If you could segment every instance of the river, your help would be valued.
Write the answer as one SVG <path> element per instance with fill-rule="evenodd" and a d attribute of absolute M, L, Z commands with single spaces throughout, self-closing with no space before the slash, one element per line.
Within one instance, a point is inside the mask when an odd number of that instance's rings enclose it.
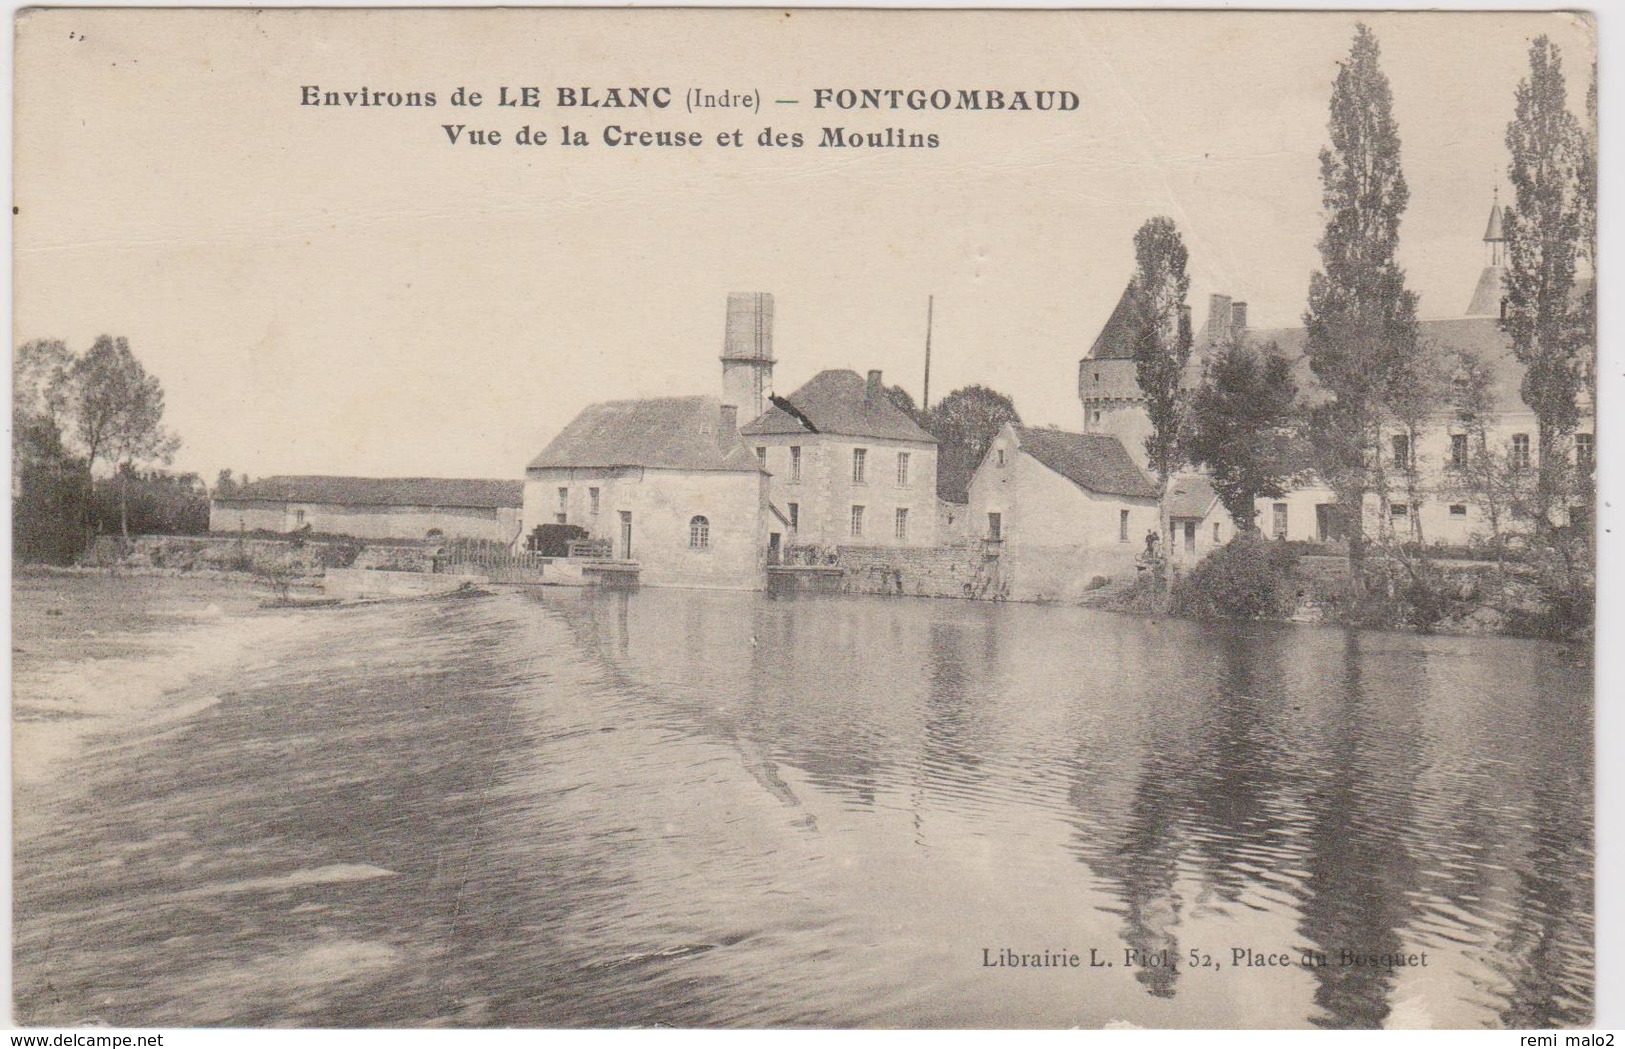
<path fill-rule="evenodd" d="M 540 589 L 337 609 L 263 610 L 228 583 L 67 576 L 18 581 L 15 596 L 14 994 L 17 1019 L 30 1025 L 627 1026 L 1541 1027 L 1585 1024 L 1593 1011 L 1592 689 L 1589 656 L 1543 642 L 1141 619 L 1073 608 L 892 598 Z M 1079 966 L 994 966 L 1000 954 L 1078 956 Z"/>

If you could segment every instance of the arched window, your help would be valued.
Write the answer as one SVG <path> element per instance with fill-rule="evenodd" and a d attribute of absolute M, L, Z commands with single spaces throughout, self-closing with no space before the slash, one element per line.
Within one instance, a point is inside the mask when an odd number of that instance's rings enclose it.
<path fill-rule="evenodd" d="M 694 516 L 690 522 L 690 549 L 704 550 L 709 548 L 709 523 L 707 518 L 703 516 Z"/>

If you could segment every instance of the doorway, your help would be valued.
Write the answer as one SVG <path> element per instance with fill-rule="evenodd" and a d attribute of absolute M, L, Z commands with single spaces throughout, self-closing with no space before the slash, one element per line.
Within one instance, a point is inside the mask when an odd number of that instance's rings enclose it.
<path fill-rule="evenodd" d="M 776 565 L 780 564 L 781 558 L 781 534 L 777 532 L 772 532 L 769 537 L 768 558 L 769 565 Z"/>

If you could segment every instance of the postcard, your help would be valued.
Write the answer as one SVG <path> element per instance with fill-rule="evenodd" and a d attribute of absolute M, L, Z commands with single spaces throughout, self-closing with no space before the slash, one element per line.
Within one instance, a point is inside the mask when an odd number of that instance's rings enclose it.
<path fill-rule="evenodd" d="M 12 472 L 13 1022 L 31 1028 L 1586 1028 L 1595 1018 L 1596 24 L 1583 13 L 680 9 L 39 9 L 16 15 Z"/>

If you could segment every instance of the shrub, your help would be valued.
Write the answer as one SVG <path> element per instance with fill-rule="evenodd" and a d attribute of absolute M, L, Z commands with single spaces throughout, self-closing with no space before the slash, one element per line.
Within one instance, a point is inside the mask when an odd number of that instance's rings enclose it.
<path fill-rule="evenodd" d="M 1175 614 L 1203 619 L 1247 619 L 1287 617 L 1295 610 L 1296 590 L 1292 575 L 1298 554 L 1284 542 L 1265 540 L 1255 534 L 1243 533 L 1199 562 L 1189 573 L 1172 584 L 1170 608 Z"/>

